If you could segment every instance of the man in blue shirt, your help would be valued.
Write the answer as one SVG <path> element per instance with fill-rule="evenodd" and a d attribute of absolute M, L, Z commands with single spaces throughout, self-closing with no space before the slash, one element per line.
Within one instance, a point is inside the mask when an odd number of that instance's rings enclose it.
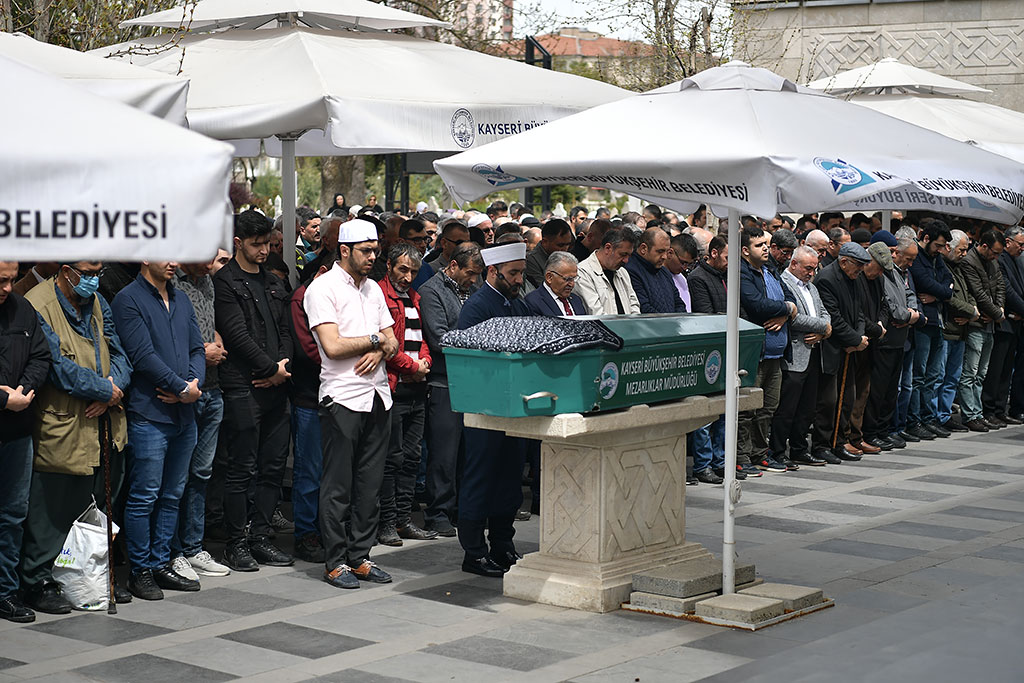
<path fill-rule="evenodd" d="M 128 397 L 128 440 L 132 447 L 124 521 L 126 542 L 131 570 L 128 589 L 137 597 L 148 600 L 163 599 L 162 589 L 192 591 L 199 590 L 199 583 L 173 571 L 169 546 L 177 525 L 179 502 L 182 497 L 197 436 L 194 405 L 201 395 L 200 385 L 205 379 L 205 348 L 192 304 L 187 296 L 177 291 L 172 283 L 178 264 L 173 262 L 143 262 L 139 276 L 115 297 L 112 307 L 117 330 L 135 370 L 132 389 Z"/>
<path fill-rule="evenodd" d="M 756 386 L 762 389 L 764 397 L 762 407 L 751 411 L 744 411 L 739 418 L 739 434 L 737 450 L 737 466 L 749 476 L 759 476 L 758 471 L 785 472 L 790 465 L 777 462 L 771 455 L 769 444 L 771 420 L 779 404 L 782 378 L 781 362 L 784 357 L 788 360 L 792 357 L 788 341 L 789 321 L 797 315 L 797 305 L 791 300 L 792 294 L 785 290 L 775 274 L 768 266 L 769 250 L 769 237 L 760 227 L 752 226 L 743 229 L 741 238 L 742 260 L 740 266 L 740 291 L 741 317 L 765 328 L 765 340 L 756 378 Z"/>

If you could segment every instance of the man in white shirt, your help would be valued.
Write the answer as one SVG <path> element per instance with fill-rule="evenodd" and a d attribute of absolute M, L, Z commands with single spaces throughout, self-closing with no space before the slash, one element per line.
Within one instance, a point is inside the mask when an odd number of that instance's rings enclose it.
<path fill-rule="evenodd" d="M 391 577 L 368 559 L 377 531 L 380 493 L 389 438 L 392 400 L 384 364 L 399 350 L 384 296 L 378 284 L 367 279 L 379 254 L 376 226 L 358 218 L 342 225 L 339 235 L 339 259 L 332 270 L 310 283 L 303 303 L 323 360 L 319 395 L 323 454 L 322 484 L 319 505 L 326 566 L 324 581 L 341 588 L 358 588 L 360 580 L 382 583 L 391 582 Z"/>

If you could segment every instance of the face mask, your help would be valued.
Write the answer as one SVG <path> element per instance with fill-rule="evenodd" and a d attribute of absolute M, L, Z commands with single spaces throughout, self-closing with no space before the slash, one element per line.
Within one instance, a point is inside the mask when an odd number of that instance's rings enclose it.
<path fill-rule="evenodd" d="M 73 286 L 73 290 L 80 298 L 87 299 L 93 296 L 99 288 L 100 280 L 99 275 L 88 276 L 80 275 L 78 284 Z"/>

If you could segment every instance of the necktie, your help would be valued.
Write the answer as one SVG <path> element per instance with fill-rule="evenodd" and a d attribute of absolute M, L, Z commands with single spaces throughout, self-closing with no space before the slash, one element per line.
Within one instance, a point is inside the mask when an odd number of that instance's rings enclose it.
<path fill-rule="evenodd" d="M 571 307 L 567 298 L 559 298 L 564 308 L 566 316 L 573 316 L 574 313 Z"/>

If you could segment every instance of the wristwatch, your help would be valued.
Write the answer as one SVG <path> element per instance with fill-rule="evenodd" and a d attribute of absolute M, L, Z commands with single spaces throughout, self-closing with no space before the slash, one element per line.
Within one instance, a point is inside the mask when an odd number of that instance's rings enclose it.
<path fill-rule="evenodd" d="M 188 397 L 190 391 L 190 387 L 187 383 L 185 387 L 185 388 L 178 393 L 178 395 L 179 399 L 183 399 Z"/>
<path fill-rule="evenodd" d="M 380 349 L 380 340 L 378 334 L 371 334 L 369 337 L 371 344 L 373 350 L 375 351 Z"/>

